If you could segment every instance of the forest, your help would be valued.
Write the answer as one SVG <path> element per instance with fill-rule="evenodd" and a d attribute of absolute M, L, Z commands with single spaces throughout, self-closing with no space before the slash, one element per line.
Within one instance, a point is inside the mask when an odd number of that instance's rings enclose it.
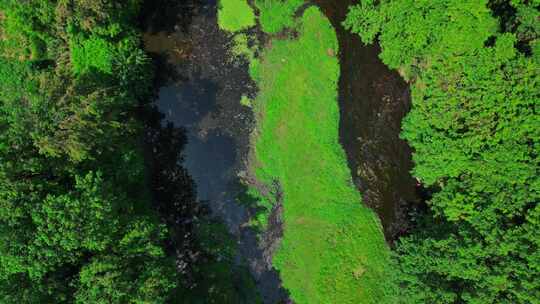
<path fill-rule="evenodd" d="M 190 205 L 176 206 L 176 197 L 167 197 L 172 185 L 163 185 L 162 189 L 145 187 L 148 180 L 166 180 L 166 174 L 177 175 L 177 186 L 190 181 L 184 171 L 165 172 L 156 167 L 152 170 L 145 167 L 144 157 L 166 156 L 167 151 L 144 151 L 141 141 L 157 141 L 168 132 L 150 121 L 144 123 L 138 117 L 151 110 L 142 102 L 149 96 L 152 71 L 149 59 L 142 50 L 134 23 L 140 4 L 133 0 L 125 3 L 88 1 L 1 1 L 0 80 L 1 91 L 0 198 L 1 209 L 0 224 L 0 298 L 2 303 L 162 303 L 177 285 L 179 273 L 171 250 L 180 239 L 177 235 L 189 226 L 168 228 L 166 214 L 160 215 L 159 209 L 176 208 L 185 213 L 194 213 Z M 189 204 L 190 197 L 181 202 Z"/>
<path fill-rule="evenodd" d="M 196 183 L 185 166 L 186 130 L 166 121 L 155 103 L 163 67 L 143 46 L 143 17 L 157 7 L 162 9 L 182 4 L 192 10 L 205 1 L 0 0 L 0 303 L 270 303 L 281 304 L 281 303 L 540 303 L 540 0 L 354 0 L 343 23 L 344 29 L 358 35 L 363 44 L 380 46 L 379 58 L 409 84 L 412 107 L 401 123 L 400 137 L 410 145 L 414 164 L 411 174 L 426 194 L 425 200 L 410 207 L 408 228 L 395 240 L 386 240 L 377 212 L 364 205 L 362 195 L 354 184 L 340 140 L 340 51 L 334 26 L 317 4 L 300 0 L 219 0 L 216 9 L 217 26 L 230 41 L 231 65 L 243 66 L 257 93 L 244 94 L 239 101 L 253 116 L 245 172 L 251 182 L 245 182 L 250 203 L 247 209 L 253 217 L 246 227 L 264 236 L 278 210 L 282 232 L 269 260 L 288 296 L 278 303 L 269 302 L 237 247 L 242 241 L 198 198 Z"/>
<path fill-rule="evenodd" d="M 229 250 L 218 224 L 206 219 L 204 207 L 197 203 L 193 181 L 182 166 L 182 148 L 187 140 L 182 130 L 161 123 L 160 115 L 150 103 L 154 76 L 152 61 L 142 49 L 137 22 L 142 3 L 138 1 L 2 1 L 0 7 L 0 127 L 0 303 L 167 303 L 196 303 L 190 297 L 212 299 L 213 295 L 197 286 L 213 281 L 205 278 L 218 270 L 227 275 L 228 263 L 216 261 L 215 256 Z M 234 287 L 226 285 L 215 291 L 218 301 L 237 303 Z M 199 267 L 207 267 L 203 276 L 199 271 Z"/>
<path fill-rule="evenodd" d="M 361 36 L 364 43 L 378 42 L 381 47 L 380 57 L 390 68 L 397 69 L 411 85 L 413 108 L 402 124 L 402 136 L 414 149 L 413 159 L 415 164 L 413 175 L 434 192 L 428 203 L 429 210 L 418 219 L 415 231 L 399 240 L 396 247 L 396 257 L 403 297 L 414 303 L 540 303 L 540 238 L 538 233 L 540 226 L 540 178 L 538 153 L 540 146 L 540 1 L 376 1 L 364 0 L 352 8 L 344 25 Z"/>

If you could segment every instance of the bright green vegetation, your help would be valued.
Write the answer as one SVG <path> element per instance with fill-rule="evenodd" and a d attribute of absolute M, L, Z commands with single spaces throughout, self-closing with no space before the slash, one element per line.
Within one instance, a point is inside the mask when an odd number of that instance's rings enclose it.
<path fill-rule="evenodd" d="M 242 95 L 240 102 L 243 106 L 250 107 L 252 106 L 252 100 L 248 97 L 246 95 Z"/>
<path fill-rule="evenodd" d="M 390 303 L 393 290 L 389 272 L 390 251 L 385 243 L 379 222 L 374 212 L 360 204 L 361 197 L 352 183 L 344 152 L 338 141 L 339 108 L 337 103 L 338 59 L 331 54 L 337 53 L 337 40 L 333 27 L 317 8 L 311 6 L 298 23 L 299 36 L 297 40 L 286 40 L 274 39 L 271 47 L 263 52 L 255 75 L 260 91 L 254 103 L 254 110 L 259 118 L 254 141 L 256 174 L 261 181 L 269 185 L 277 183 L 283 194 L 284 217 L 284 236 L 273 261 L 281 276 L 283 283 L 296 303 Z"/>
<path fill-rule="evenodd" d="M 300 33 L 297 39 L 272 39 L 270 48 L 263 51 L 259 58 L 250 60 L 250 74 L 258 84 L 259 94 L 251 104 L 258 119 L 253 141 L 252 169 L 261 183 L 266 184 L 274 195 L 282 194 L 284 210 L 284 236 L 273 260 L 274 266 L 279 270 L 282 281 L 296 303 L 394 303 L 395 288 L 392 277 L 390 251 L 385 242 L 380 224 L 375 213 L 360 204 L 361 198 L 352 181 L 344 153 L 338 141 L 339 111 L 337 101 L 337 83 L 339 75 L 339 62 L 335 56 L 338 46 L 335 31 L 330 23 L 316 7 L 309 7 L 298 21 L 294 17 L 294 12 L 304 1 L 255 1 L 260 11 L 262 29 L 268 33 L 276 33 L 287 27 L 292 27 Z M 269 212 L 276 202 L 274 197 L 266 197 L 252 188 L 248 192 L 250 198 L 238 198 L 242 201 L 258 200 L 258 207 L 264 210 L 252 222 L 263 230 L 266 226 Z M 244 45 L 242 37 L 237 45 Z"/>
<path fill-rule="evenodd" d="M 219 2 L 220 6 L 218 12 L 218 21 L 220 28 L 230 32 L 234 32 L 246 29 L 255 25 L 255 16 L 252 8 L 248 5 L 247 0 L 220 0 Z"/>
<path fill-rule="evenodd" d="M 245 58 L 248 62 L 253 62 L 251 61 L 255 60 L 255 55 L 254 48 L 249 46 L 249 36 L 243 33 L 239 33 L 234 36 L 233 41 L 233 45 L 231 49 L 232 54 L 235 58 L 233 59 L 237 59 L 241 57 Z"/>
<path fill-rule="evenodd" d="M 417 231 L 401 239 L 397 247 L 397 260 L 400 272 L 399 277 L 403 286 L 402 297 L 413 303 L 540 303 L 540 205 L 540 177 L 538 152 L 540 148 L 540 25 L 539 1 L 403 1 L 382 1 L 376 6 L 373 1 L 364 0 L 352 10 L 345 24 L 369 43 L 377 36 L 382 49 L 381 57 L 388 66 L 401 70 L 412 85 L 413 108 L 403 123 L 403 137 L 414 147 L 415 175 L 434 190 L 433 198 L 428 202 L 431 210 L 420 219 Z"/>
<path fill-rule="evenodd" d="M 270 34 L 274 34 L 279 32 L 286 28 L 294 26 L 294 16 L 295 12 L 301 5 L 305 3 L 305 0 L 290 0 L 286 1 L 266 0 L 254 0 L 255 4 L 260 12 L 259 21 L 263 31 Z"/>
<path fill-rule="evenodd" d="M 112 53 L 115 47 L 105 39 L 95 37 L 90 39 L 84 39 L 82 43 L 74 41 L 71 47 L 71 59 L 73 67 L 73 71 L 77 74 L 83 74 L 94 68 L 102 72 L 110 74 L 112 71 L 113 59 L 114 55 Z"/>

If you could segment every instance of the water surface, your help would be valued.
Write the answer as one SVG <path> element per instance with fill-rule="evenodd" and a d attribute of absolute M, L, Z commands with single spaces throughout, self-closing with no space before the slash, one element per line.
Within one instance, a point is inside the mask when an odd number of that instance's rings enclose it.
<path fill-rule="evenodd" d="M 160 64 L 157 71 L 160 80 L 158 96 L 156 103 L 159 109 L 165 116 L 165 122 L 172 122 L 175 126 L 185 128 L 187 137 L 187 143 L 184 150 L 184 166 L 197 184 L 197 197 L 208 205 L 212 215 L 222 220 L 238 243 L 237 263 L 247 264 L 265 303 L 285 303 L 288 297 L 286 292 L 281 286 L 279 275 L 272 269 L 269 246 L 260 243 L 256 232 L 248 226 L 252 211 L 238 201 L 246 189 L 241 179 L 247 170 L 250 132 L 253 128 L 254 121 L 251 109 L 240 104 L 241 95 L 254 96 L 255 86 L 248 74 L 246 61 L 234 60 L 229 52 L 233 38 L 218 29 L 216 17 L 217 8 L 215 0 L 182 1 L 177 15 L 171 14 L 174 22 L 158 19 L 157 27 L 150 26 L 144 36 L 146 50 L 152 54 Z M 184 13 L 190 11 L 189 17 Z"/>
<path fill-rule="evenodd" d="M 406 206 L 420 201 L 416 181 L 409 173 L 412 168 L 411 149 L 399 136 L 402 118 L 409 112 L 411 104 L 409 89 L 407 85 L 397 72 L 389 70 L 378 57 L 380 50 L 377 45 L 366 46 L 361 41 L 358 35 L 350 33 L 341 24 L 345 19 L 349 6 L 358 3 L 352 0 L 315 0 L 332 23 L 336 31 L 339 43 L 340 74 L 339 85 L 340 129 L 340 141 L 345 150 L 353 178 L 362 195 L 364 203 L 375 210 L 380 217 L 387 239 L 393 239 L 407 229 Z"/>

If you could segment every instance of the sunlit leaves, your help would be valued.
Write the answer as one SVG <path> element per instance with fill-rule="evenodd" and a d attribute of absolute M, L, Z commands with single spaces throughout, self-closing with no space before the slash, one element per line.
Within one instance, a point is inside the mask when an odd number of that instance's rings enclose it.
<path fill-rule="evenodd" d="M 403 136 L 414 149 L 414 175 L 436 191 L 429 202 L 430 210 L 420 221 L 418 231 L 400 241 L 397 250 L 404 296 L 413 303 L 534 303 L 540 296 L 540 266 L 538 237 L 530 232 L 540 229 L 538 218 L 540 187 L 538 150 L 540 146 L 540 70 L 536 40 L 540 32 L 538 25 L 538 6 L 522 1 L 512 1 L 513 8 L 503 1 L 489 1 L 495 13 L 486 7 L 487 1 L 458 1 L 382 1 L 376 6 L 365 6 L 366 0 L 352 10 L 347 25 L 367 42 L 378 34 L 382 50 L 381 57 L 390 67 L 397 68 L 411 81 L 413 108 L 403 122 Z M 366 22 L 367 18 L 378 22 Z"/>

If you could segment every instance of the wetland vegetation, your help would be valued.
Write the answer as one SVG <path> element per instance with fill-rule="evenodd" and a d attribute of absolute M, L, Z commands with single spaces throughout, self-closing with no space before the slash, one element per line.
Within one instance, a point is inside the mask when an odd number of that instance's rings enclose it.
<path fill-rule="evenodd" d="M 361 197 L 353 183 L 344 152 L 339 143 L 339 111 L 337 102 L 339 70 L 337 38 L 333 26 L 316 6 L 309 7 L 297 19 L 290 13 L 293 9 L 278 2 L 273 5 L 258 6 L 261 14 L 287 16 L 291 20 L 281 19 L 261 28 L 270 30 L 266 34 L 274 34 L 278 28 L 292 27 L 287 30 L 295 32 L 295 37 L 270 37 L 269 44 L 251 64 L 251 75 L 258 85 L 258 95 L 252 102 L 257 122 L 253 134 L 251 168 L 258 181 L 269 186 L 277 187 L 283 207 L 283 236 L 273 258 L 273 264 L 279 272 L 284 286 L 291 293 L 291 299 L 297 303 L 375 303 L 379 301 L 392 302 L 393 290 L 390 267 L 390 251 L 385 242 L 380 223 L 375 213 L 361 204 Z M 266 216 L 273 208 L 277 200 L 262 196 L 258 202 L 263 209 L 259 219 L 265 228 Z"/>

